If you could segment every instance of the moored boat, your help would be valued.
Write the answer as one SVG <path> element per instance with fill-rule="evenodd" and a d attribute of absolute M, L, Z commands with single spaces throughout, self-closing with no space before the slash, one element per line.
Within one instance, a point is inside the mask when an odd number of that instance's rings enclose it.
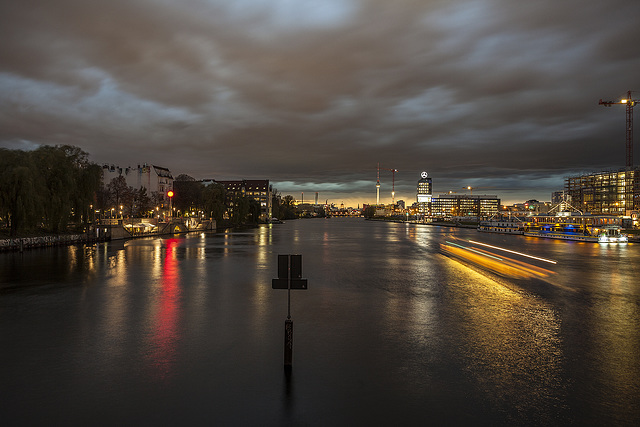
<path fill-rule="evenodd" d="M 478 226 L 477 230 L 481 232 L 485 232 L 507 234 L 516 234 L 520 235 L 524 234 L 524 224 L 522 221 L 515 219 L 490 219 L 486 221 L 481 221 Z"/>
<path fill-rule="evenodd" d="M 528 217 L 524 225 L 524 235 L 527 236 L 564 240 L 603 243 L 627 243 L 628 237 L 622 233 L 622 227 L 614 223 L 617 217 L 568 214 L 569 213 L 552 216 L 545 215 Z"/>

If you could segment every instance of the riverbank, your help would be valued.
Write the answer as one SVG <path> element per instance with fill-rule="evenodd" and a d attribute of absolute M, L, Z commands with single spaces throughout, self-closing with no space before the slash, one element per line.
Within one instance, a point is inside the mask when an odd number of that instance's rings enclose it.
<path fill-rule="evenodd" d="M 94 243 L 109 240 L 105 237 L 90 237 L 85 234 L 70 234 L 66 235 L 52 235 L 28 237 L 3 239 L 0 239 L 0 252 L 11 251 L 19 251 L 21 252 L 26 249 L 37 248 L 61 246 L 66 246 L 76 244 L 81 244 Z"/>
<path fill-rule="evenodd" d="M 146 228 L 132 227 L 125 226 L 121 223 L 95 226 L 85 233 L 67 234 L 50 234 L 8 238 L 0 239 L 0 252 L 23 251 L 27 249 L 74 245 L 79 244 L 90 244 L 114 240 L 124 240 L 185 233 L 209 231 L 216 231 L 216 221 L 210 220 L 200 222 L 191 226 L 183 220 L 174 220 L 166 223 L 161 223 L 159 227 L 150 228 L 145 232 Z"/>

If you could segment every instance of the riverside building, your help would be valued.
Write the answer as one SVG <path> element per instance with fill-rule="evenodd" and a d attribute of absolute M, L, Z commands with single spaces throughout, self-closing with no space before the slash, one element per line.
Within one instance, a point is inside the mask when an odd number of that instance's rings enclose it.
<path fill-rule="evenodd" d="M 102 166 L 102 182 L 104 187 L 110 183 L 112 179 L 120 176 L 124 177 L 128 186 L 138 189 L 145 187 L 148 195 L 157 192 L 160 202 L 165 201 L 166 195 L 168 191 L 173 189 L 173 183 L 174 179 L 170 170 L 166 168 L 154 165 L 143 164 L 136 167 L 129 167 L 123 168 L 118 166 L 106 164 Z"/>
<path fill-rule="evenodd" d="M 432 178 L 428 177 L 428 172 L 421 172 L 421 178 L 417 184 L 417 202 L 418 214 L 425 216 L 431 215 L 432 189 Z"/>
<path fill-rule="evenodd" d="M 565 178 L 565 191 L 570 197 L 571 202 L 574 207 L 584 212 L 599 215 L 618 215 L 631 216 L 634 211 L 640 210 L 640 168 L 630 168 L 616 171 L 607 171 L 569 177 Z"/>
<path fill-rule="evenodd" d="M 494 195 L 459 195 L 445 194 L 431 200 L 431 215 L 438 218 L 447 219 L 455 217 L 474 217 L 478 218 L 489 217 L 498 213 L 501 200 Z"/>
<path fill-rule="evenodd" d="M 204 184 L 218 183 L 224 186 L 226 194 L 226 203 L 227 209 L 233 208 L 236 199 L 240 197 L 244 197 L 258 202 L 260 206 L 260 220 L 265 221 L 272 217 L 272 188 L 268 180 L 243 180 L 227 181 L 203 180 Z"/>

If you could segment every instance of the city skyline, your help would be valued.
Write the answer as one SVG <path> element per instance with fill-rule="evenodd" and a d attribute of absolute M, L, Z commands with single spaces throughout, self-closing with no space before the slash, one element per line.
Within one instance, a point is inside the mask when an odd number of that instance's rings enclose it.
<path fill-rule="evenodd" d="M 3 40 L 0 59 L 0 148 L 33 149 L 40 145 L 74 144 L 90 154 L 91 161 L 128 167 L 145 162 L 170 168 L 174 176 L 185 173 L 199 179 L 267 179 L 283 194 L 319 200 L 349 206 L 376 202 L 377 166 L 380 162 L 380 203 L 391 203 L 392 175 L 387 169 L 395 168 L 395 199 L 413 203 L 422 170 L 432 176 L 434 195 L 451 191 L 464 195 L 466 186 L 474 187 L 473 194 L 496 194 L 505 205 L 532 199 L 549 202 L 552 192 L 563 189 L 565 176 L 625 167 L 625 106 L 602 107 L 597 101 L 621 99 L 630 90 L 640 90 L 636 74 L 640 61 L 635 42 L 640 34 L 635 18 L 640 10 L 638 2 L 623 0 L 600 3 L 538 1 L 529 5 L 502 0 L 441 2 L 336 0 L 322 2 L 279 0 L 149 2 L 145 0 L 103 2 L 64 0 L 53 3 L 37 0 L 28 4 L 4 2 L 0 7 Z"/>

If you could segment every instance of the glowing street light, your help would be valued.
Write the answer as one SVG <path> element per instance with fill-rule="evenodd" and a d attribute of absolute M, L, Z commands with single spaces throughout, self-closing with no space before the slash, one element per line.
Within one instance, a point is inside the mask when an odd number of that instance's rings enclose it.
<path fill-rule="evenodd" d="M 171 190 L 170 189 L 167 193 L 167 197 L 169 198 L 170 202 L 170 214 L 171 218 L 173 216 L 172 207 L 172 199 L 174 195 L 174 192 Z"/>

